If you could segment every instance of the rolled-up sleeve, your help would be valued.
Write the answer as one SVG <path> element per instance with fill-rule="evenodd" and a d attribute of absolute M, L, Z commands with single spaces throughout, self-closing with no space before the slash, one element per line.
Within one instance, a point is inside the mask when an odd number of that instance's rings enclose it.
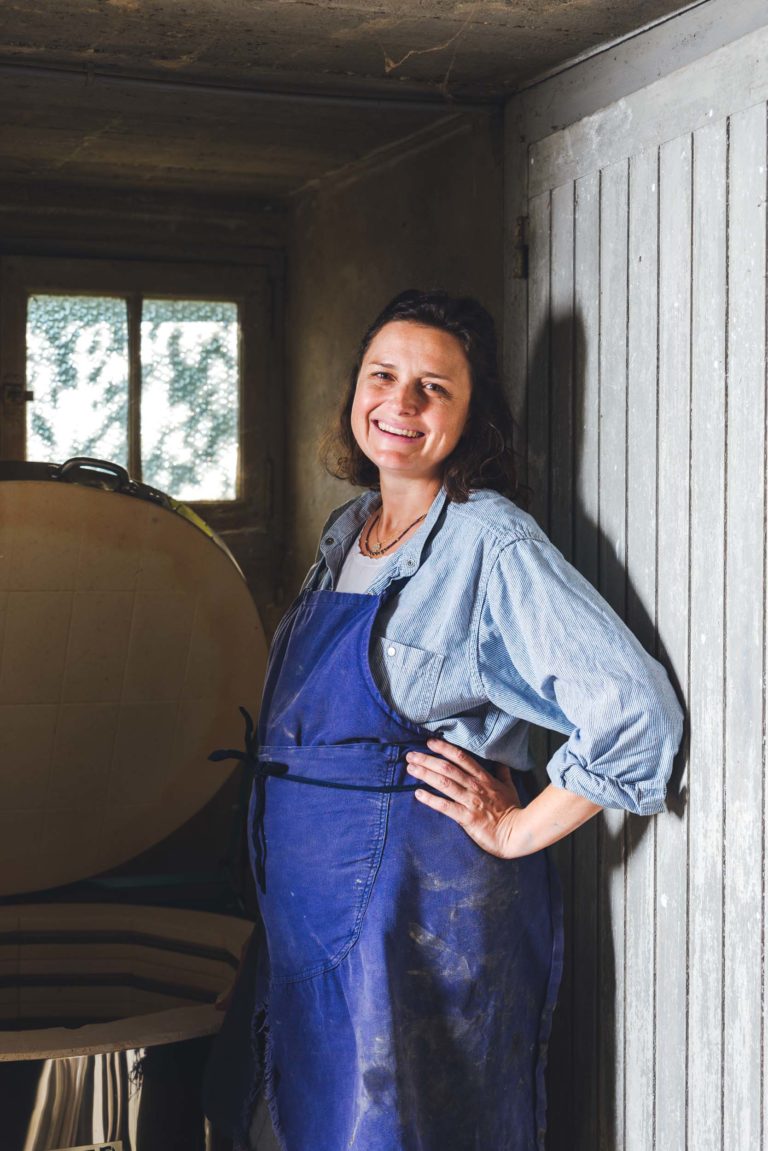
<path fill-rule="evenodd" d="M 668 777 L 682 734 L 682 712 L 664 668 L 643 650 L 642 646 L 596 591 L 547 540 L 528 538 L 504 546 L 490 573 L 480 613 L 477 650 L 477 671 L 490 701 L 502 710 L 567 734 L 568 738 L 547 764 L 551 782 L 601 805 L 647 815 L 662 811 Z"/>

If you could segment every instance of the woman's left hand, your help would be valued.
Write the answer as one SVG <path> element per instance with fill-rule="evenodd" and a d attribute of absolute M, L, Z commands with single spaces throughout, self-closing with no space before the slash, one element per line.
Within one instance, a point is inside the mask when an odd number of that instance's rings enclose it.
<path fill-rule="evenodd" d="M 523 809 L 508 766 L 499 766 L 497 776 L 491 775 L 466 752 L 442 739 L 430 739 L 426 745 L 434 754 L 407 752 L 407 772 L 443 794 L 437 795 L 419 788 L 414 794 L 419 801 L 454 820 L 485 851 L 500 858 L 512 858 L 513 826 Z"/>

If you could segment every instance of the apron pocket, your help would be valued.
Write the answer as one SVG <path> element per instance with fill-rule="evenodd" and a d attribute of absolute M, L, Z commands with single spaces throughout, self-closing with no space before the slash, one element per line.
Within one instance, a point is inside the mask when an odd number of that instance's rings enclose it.
<path fill-rule="evenodd" d="M 272 978 L 283 982 L 304 979 L 329 971 L 342 960 L 357 941 L 383 849 L 389 798 L 386 792 L 343 790 L 316 783 L 379 786 L 390 785 L 399 749 L 378 744 L 354 744 L 329 747 L 265 747 L 260 750 L 260 761 L 283 765 L 290 773 L 314 781 L 313 785 L 277 776 L 267 777 L 264 813 L 266 891 L 257 893 L 268 941 Z"/>

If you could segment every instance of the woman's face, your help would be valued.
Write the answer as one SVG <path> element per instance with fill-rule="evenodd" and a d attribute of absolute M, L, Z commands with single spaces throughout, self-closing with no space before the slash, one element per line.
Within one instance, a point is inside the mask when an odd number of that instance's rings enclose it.
<path fill-rule="evenodd" d="M 439 329 L 409 321 L 393 321 L 382 328 L 371 341 L 360 368 L 351 413 L 352 430 L 360 450 L 379 468 L 380 473 L 435 481 L 441 477 L 444 463 L 458 443 L 467 422 L 471 393 L 470 367 L 462 345 L 456 337 Z"/>

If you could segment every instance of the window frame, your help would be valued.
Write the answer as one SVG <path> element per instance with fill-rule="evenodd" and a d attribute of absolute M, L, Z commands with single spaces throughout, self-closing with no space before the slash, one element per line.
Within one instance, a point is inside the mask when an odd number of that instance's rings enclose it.
<path fill-rule="evenodd" d="M 273 514 L 276 447 L 281 444 L 279 407 L 276 398 L 273 305 L 270 271 L 267 265 L 153 262 L 142 260 L 74 259 L 39 257 L 4 257 L 0 263 L 0 459 L 26 459 L 26 345 L 27 299 L 34 294 L 73 294 L 108 296 L 127 299 L 129 322 L 129 460 L 134 469 L 141 440 L 137 399 L 139 380 L 134 378 L 139 358 L 141 298 L 223 300 L 238 304 L 240 377 L 237 497 L 233 500 L 185 501 L 217 531 L 247 527 L 265 530 Z"/>

